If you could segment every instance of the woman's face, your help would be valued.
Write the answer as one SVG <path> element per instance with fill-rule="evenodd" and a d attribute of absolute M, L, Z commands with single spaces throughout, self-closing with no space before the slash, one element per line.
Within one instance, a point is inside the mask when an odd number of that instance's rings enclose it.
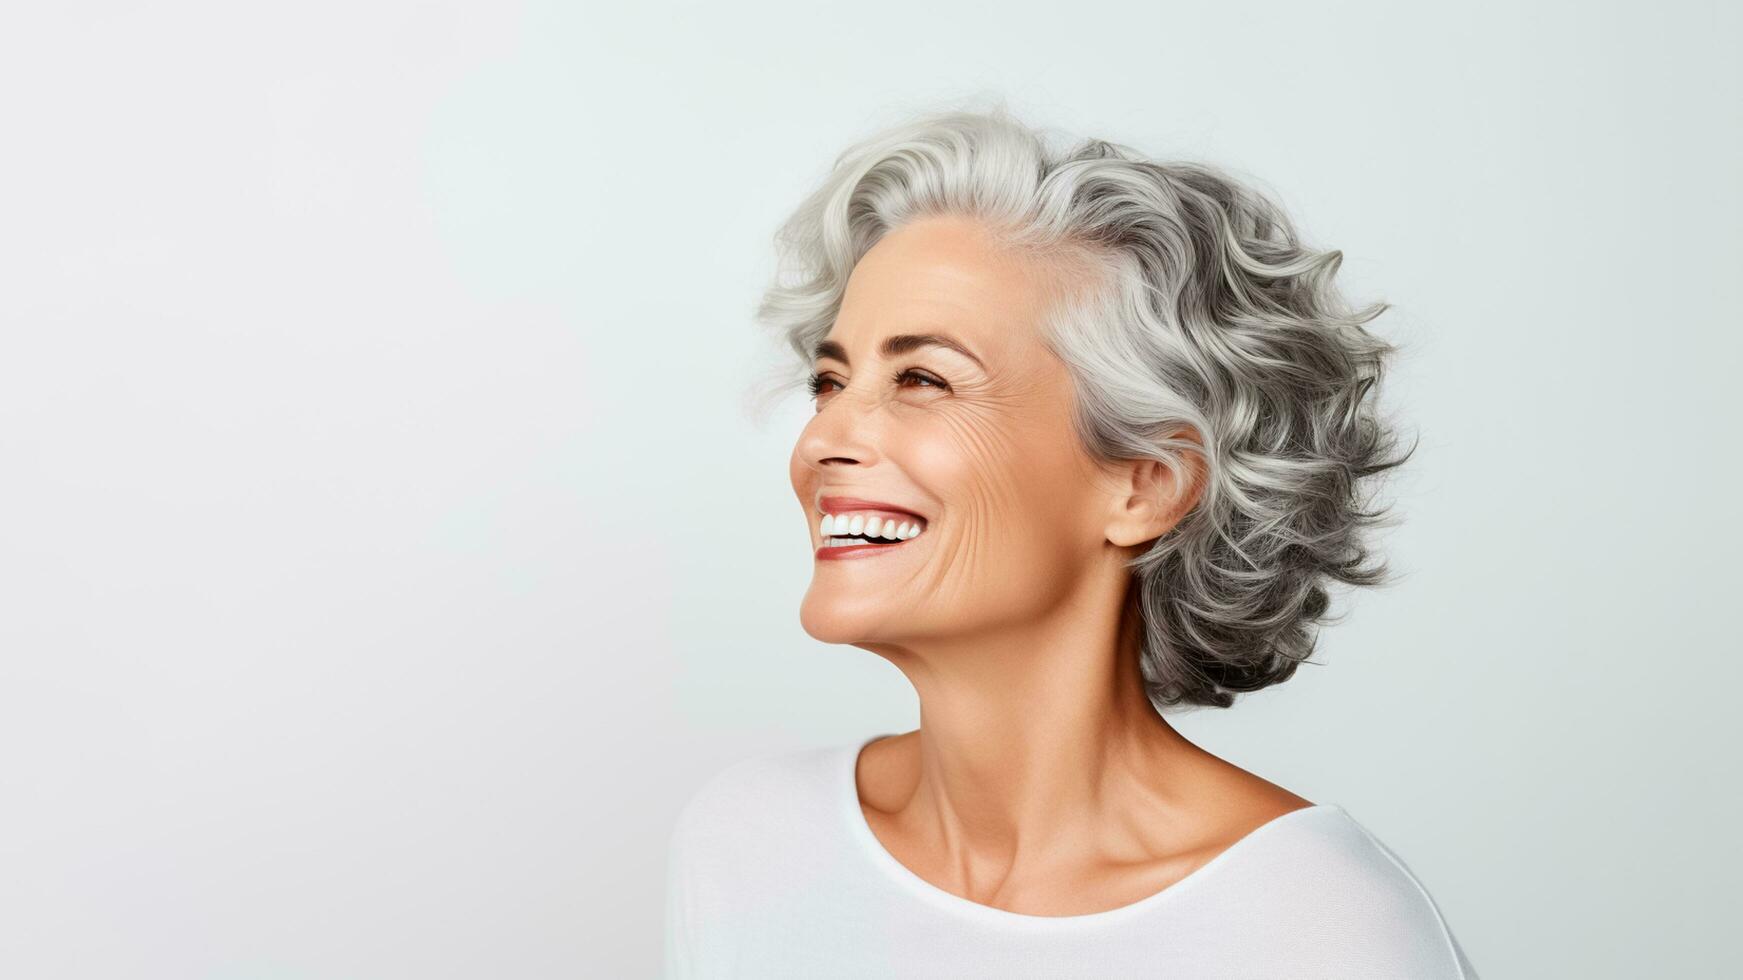
<path fill-rule="evenodd" d="M 822 641 L 870 646 L 1009 629 L 1020 635 L 1026 623 L 1046 616 L 1082 585 L 1084 567 L 1109 557 L 1107 485 L 1081 447 L 1071 425 L 1072 383 L 1064 365 L 1043 345 L 1037 321 L 1047 297 L 1044 271 L 1028 259 L 996 250 L 979 225 L 964 218 L 922 219 L 887 234 L 852 271 L 840 312 L 816 362 L 816 413 L 801 432 L 790 461 L 790 479 L 810 525 L 813 551 L 822 546 L 823 498 L 848 497 L 894 505 L 923 518 L 923 532 L 898 544 L 814 557 L 814 578 L 801 606 L 801 621 L 808 634 Z M 947 337 L 967 352 L 936 343 L 896 343 L 897 337 Z"/>

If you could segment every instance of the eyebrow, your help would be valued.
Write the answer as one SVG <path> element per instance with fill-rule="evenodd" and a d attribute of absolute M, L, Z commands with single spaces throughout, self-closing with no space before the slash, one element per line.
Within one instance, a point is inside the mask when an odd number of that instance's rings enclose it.
<path fill-rule="evenodd" d="M 935 346 L 952 350 L 968 358 L 985 370 L 985 364 L 963 344 L 951 337 L 939 334 L 899 334 L 885 338 L 879 352 L 885 357 L 895 357 L 921 348 Z M 817 344 L 814 351 L 814 359 L 831 358 L 851 366 L 845 347 L 832 340 L 824 340 Z"/>

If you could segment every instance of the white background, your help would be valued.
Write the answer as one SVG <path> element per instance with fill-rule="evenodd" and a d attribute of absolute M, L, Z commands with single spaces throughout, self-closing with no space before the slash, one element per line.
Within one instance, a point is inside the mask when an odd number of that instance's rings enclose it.
<path fill-rule="evenodd" d="M 677 810 L 703 777 L 737 758 L 910 729 L 918 712 L 902 675 L 872 654 L 807 638 L 796 614 L 811 569 L 805 515 L 787 484 L 786 458 L 809 407 L 795 396 L 762 421 L 745 397 L 779 353 L 751 323 L 777 224 L 849 141 L 910 112 L 989 92 L 1035 123 L 1231 168 L 1279 196 L 1314 244 L 1344 250 L 1346 291 L 1395 305 L 1374 327 L 1406 347 L 1386 391 L 1422 447 L 1391 495 L 1405 522 L 1383 540 L 1399 584 L 1345 601 L 1311 668 L 1227 711 L 1180 716 L 1189 738 L 1311 799 L 1340 803 L 1397 851 L 1426 883 L 1483 976 L 1711 976 L 1729 953 L 1737 862 L 1737 437 L 1740 44 L 1737 8 L 1723 3 L 1218 3 L 525 5 L 485 3 L 41 4 L 0 14 L 0 973 L 8 977 L 458 978 L 652 976 L 658 970 L 664 841 Z"/>

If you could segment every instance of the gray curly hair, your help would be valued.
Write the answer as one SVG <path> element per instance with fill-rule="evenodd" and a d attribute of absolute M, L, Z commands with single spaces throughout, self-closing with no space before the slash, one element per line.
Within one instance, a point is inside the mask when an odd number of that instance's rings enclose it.
<path fill-rule="evenodd" d="M 1201 456 L 1204 488 L 1192 511 L 1129 563 L 1137 582 L 1129 603 L 1142 618 L 1141 672 L 1149 701 L 1160 711 L 1181 705 L 1229 707 L 1237 695 L 1283 682 L 1310 656 L 1329 605 L 1327 584 L 1379 585 L 1391 574 L 1365 541 L 1368 527 L 1389 522 L 1384 508 L 1371 509 L 1366 480 L 1409 459 L 1373 404 L 1386 359 L 1396 349 L 1363 328 L 1390 304 L 1351 310 L 1331 283 L 1343 253 L 1306 247 L 1281 207 L 1210 165 L 1154 161 L 1123 145 L 1092 138 L 1061 154 L 1049 148 L 1048 133 L 1023 125 L 1002 108 L 986 111 L 950 110 L 922 116 L 853 144 L 775 235 L 782 268 L 757 307 L 757 318 L 796 352 L 806 370 L 834 322 L 853 266 L 884 234 L 916 218 L 946 214 L 980 218 L 1002 243 L 1078 274 L 1041 323 L 1044 341 L 1069 369 L 1075 388 L 1074 428 L 1089 453 L 1107 460 L 1155 459 L 1184 481 L 1192 478 L 1182 454 Z"/>

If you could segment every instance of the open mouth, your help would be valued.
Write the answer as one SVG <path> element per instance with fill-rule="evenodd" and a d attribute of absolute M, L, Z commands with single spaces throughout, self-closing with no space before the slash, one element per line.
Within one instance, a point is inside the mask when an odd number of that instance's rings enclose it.
<path fill-rule="evenodd" d="M 813 556 L 817 559 L 826 561 L 873 557 L 893 552 L 908 544 L 908 540 L 887 540 L 879 538 L 868 539 L 863 535 L 826 536 Z"/>
<path fill-rule="evenodd" d="M 899 546 L 920 535 L 925 529 L 925 520 L 911 514 L 885 510 L 823 515 L 817 528 L 821 542 L 816 554 L 820 558 L 850 557 L 881 552 Z"/>

